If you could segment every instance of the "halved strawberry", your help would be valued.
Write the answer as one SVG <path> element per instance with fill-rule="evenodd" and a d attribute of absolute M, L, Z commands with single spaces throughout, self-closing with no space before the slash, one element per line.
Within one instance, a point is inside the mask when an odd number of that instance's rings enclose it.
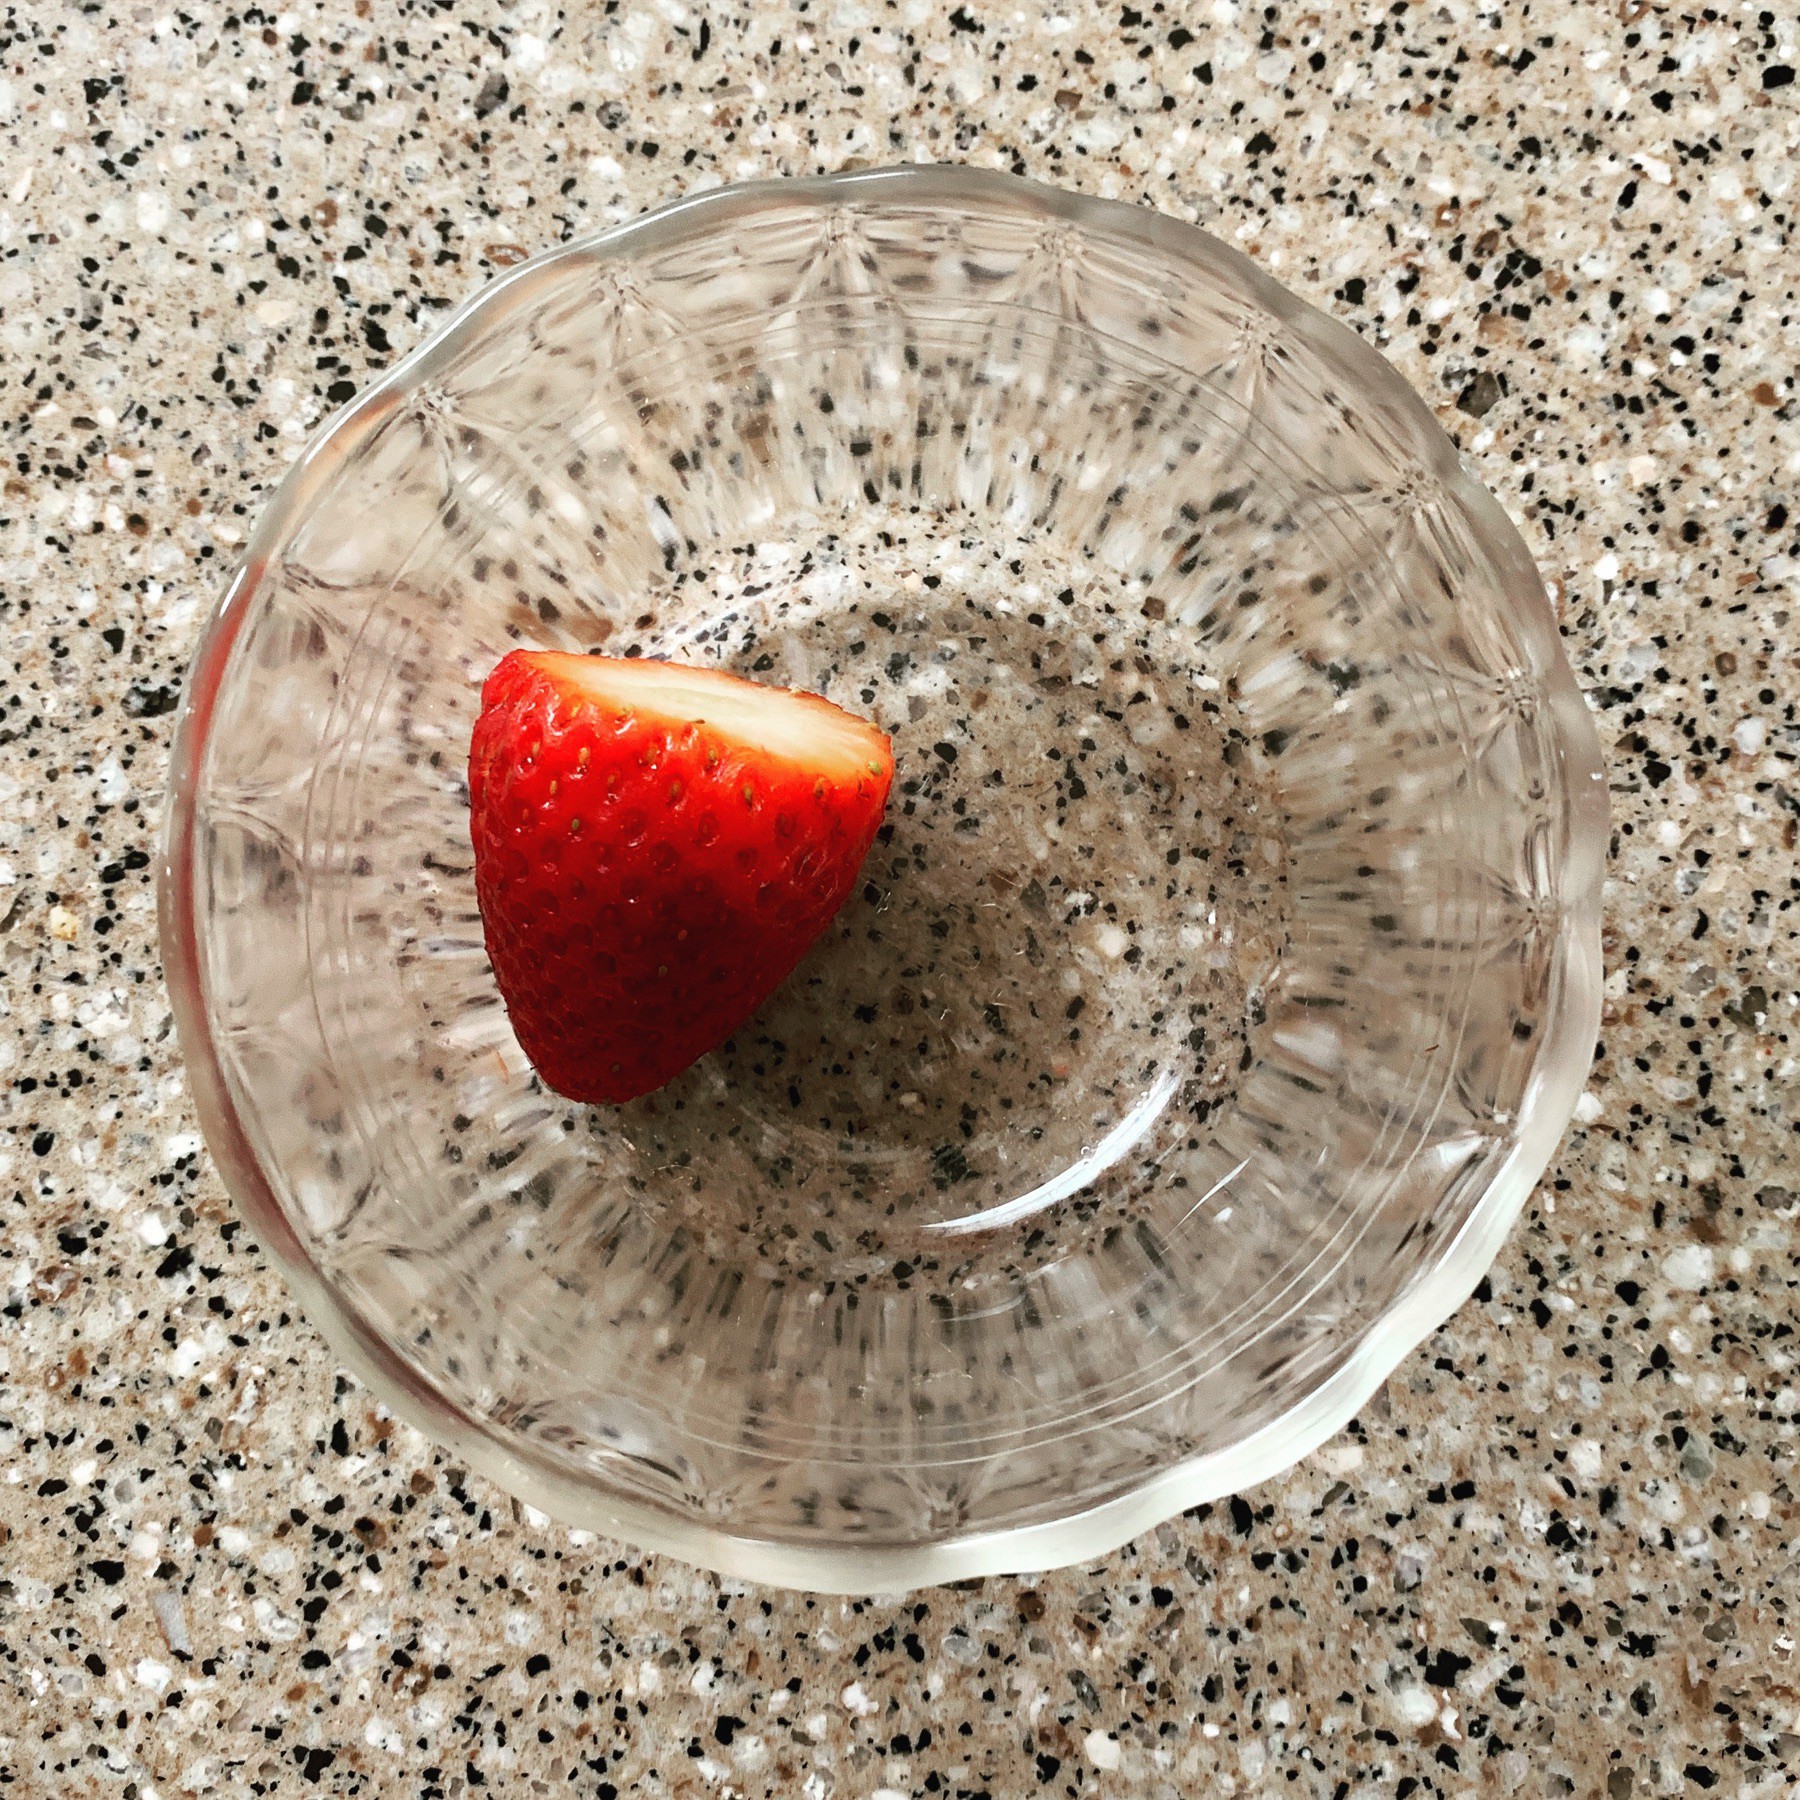
<path fill-rule="evenodd" d="M 848 897 L 883 815 L 894 767 L 886 735 L 820 697 L 673 663 L 514 650 L 486 680 L 470 754 L 471 829 L 477 890 L 490 960 L 518 1040 L 546 1084 L 574 1100 L 618 1103 L 658 1088 L 726 1038 L 781 984 Z"/>

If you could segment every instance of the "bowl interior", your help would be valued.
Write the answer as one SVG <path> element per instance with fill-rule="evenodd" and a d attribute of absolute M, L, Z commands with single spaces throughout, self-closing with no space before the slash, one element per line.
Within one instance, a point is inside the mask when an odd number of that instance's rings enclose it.
<path fill-rule="evenodd" d="M 336 424 L 277 502 L 197 673 L 182 753 L 192 994 L 183 1002 L 272 1241 L 409 1396 L 576 1515 L 726 1565 L 751 1542 L 800 1579 L 821 1551 L 891 1557 L 1036 1531 L 1078 1556 L 1109 1505 L 1182 1468 L 1186 1505 L 1308 1447 L 1473 1283 L 1579 1092 L 1593 1023 L 1600 792 L 1594 746 L 1528 557 L 1417 401 L 1377 358 L 1198 231 L 1014 182 L 938 170 L 718 194 L 517 271 Z M 470 865 L 464 762 L 482 678 L 516 644 L 689 659 L 824 693 L 893 733 L 900 768 L 888 822 L 853 900 L 791 981 L 732 1041 L 661 1092 L 622 1109 L 574 1107 L 541 1087 L 516 1046 L 485 961 Z"/>

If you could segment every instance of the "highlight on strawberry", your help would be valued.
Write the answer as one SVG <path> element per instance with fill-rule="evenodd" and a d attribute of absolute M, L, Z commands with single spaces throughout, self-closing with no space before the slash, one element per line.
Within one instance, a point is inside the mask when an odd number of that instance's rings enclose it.
<path fill-rule="evenodd" d="M 469 755 L 470 819 L 477 892 L 489 960 L 519 1043 L 546 1084 L 577 1102 L 623 1103 L 662 1086 L 731 1035 L 785 980 L 848 898 L 883 817 L 895 767 L 887 735 L 817 695 L 755 683 L 723 672 L 659 661 L 513 650 L 487 678 Z"/>

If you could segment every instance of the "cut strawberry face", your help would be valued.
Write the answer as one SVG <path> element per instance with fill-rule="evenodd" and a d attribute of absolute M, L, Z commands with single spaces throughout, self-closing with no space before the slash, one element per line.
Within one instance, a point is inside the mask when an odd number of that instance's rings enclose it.
<path fill-rule="evenodd" d="M 515 650 L 488 677 L 470 751 L 471 828 L 477 889 L 489 956 L 517 1038 L 545 1083 L 573 1100 L 620 1103 L 660 1087 L 730 1035 L 783 982 L 849 896 L 884 812 L 894 768 L 887 736 L 818 696 L 756 684 L 716 671 L 658 662 Z"/>

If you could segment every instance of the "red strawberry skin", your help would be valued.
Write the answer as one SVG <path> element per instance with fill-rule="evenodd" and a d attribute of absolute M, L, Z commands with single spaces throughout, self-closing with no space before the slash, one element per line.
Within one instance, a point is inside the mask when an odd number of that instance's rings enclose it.
<path fill-rule="evenodd" d="M 786 978 L 848 897 L 883 816 L 894 767 L 885 736 L 820 699 L 711 673 L 545 652 L 510 652 L 486 680 L 470 753 L 471 830 L 477 891 L 490 961 L 518 1041 L 546 1084 L 574 1101 L 620 1104 L 660 1087 L 734 1032 Z M 688 688 L 670 698 L 657 684 L 678 675 Z M 766 714 L 774 730 L 749 730 Z M 816 754 L 807 734 L 822 730 Z"/>

